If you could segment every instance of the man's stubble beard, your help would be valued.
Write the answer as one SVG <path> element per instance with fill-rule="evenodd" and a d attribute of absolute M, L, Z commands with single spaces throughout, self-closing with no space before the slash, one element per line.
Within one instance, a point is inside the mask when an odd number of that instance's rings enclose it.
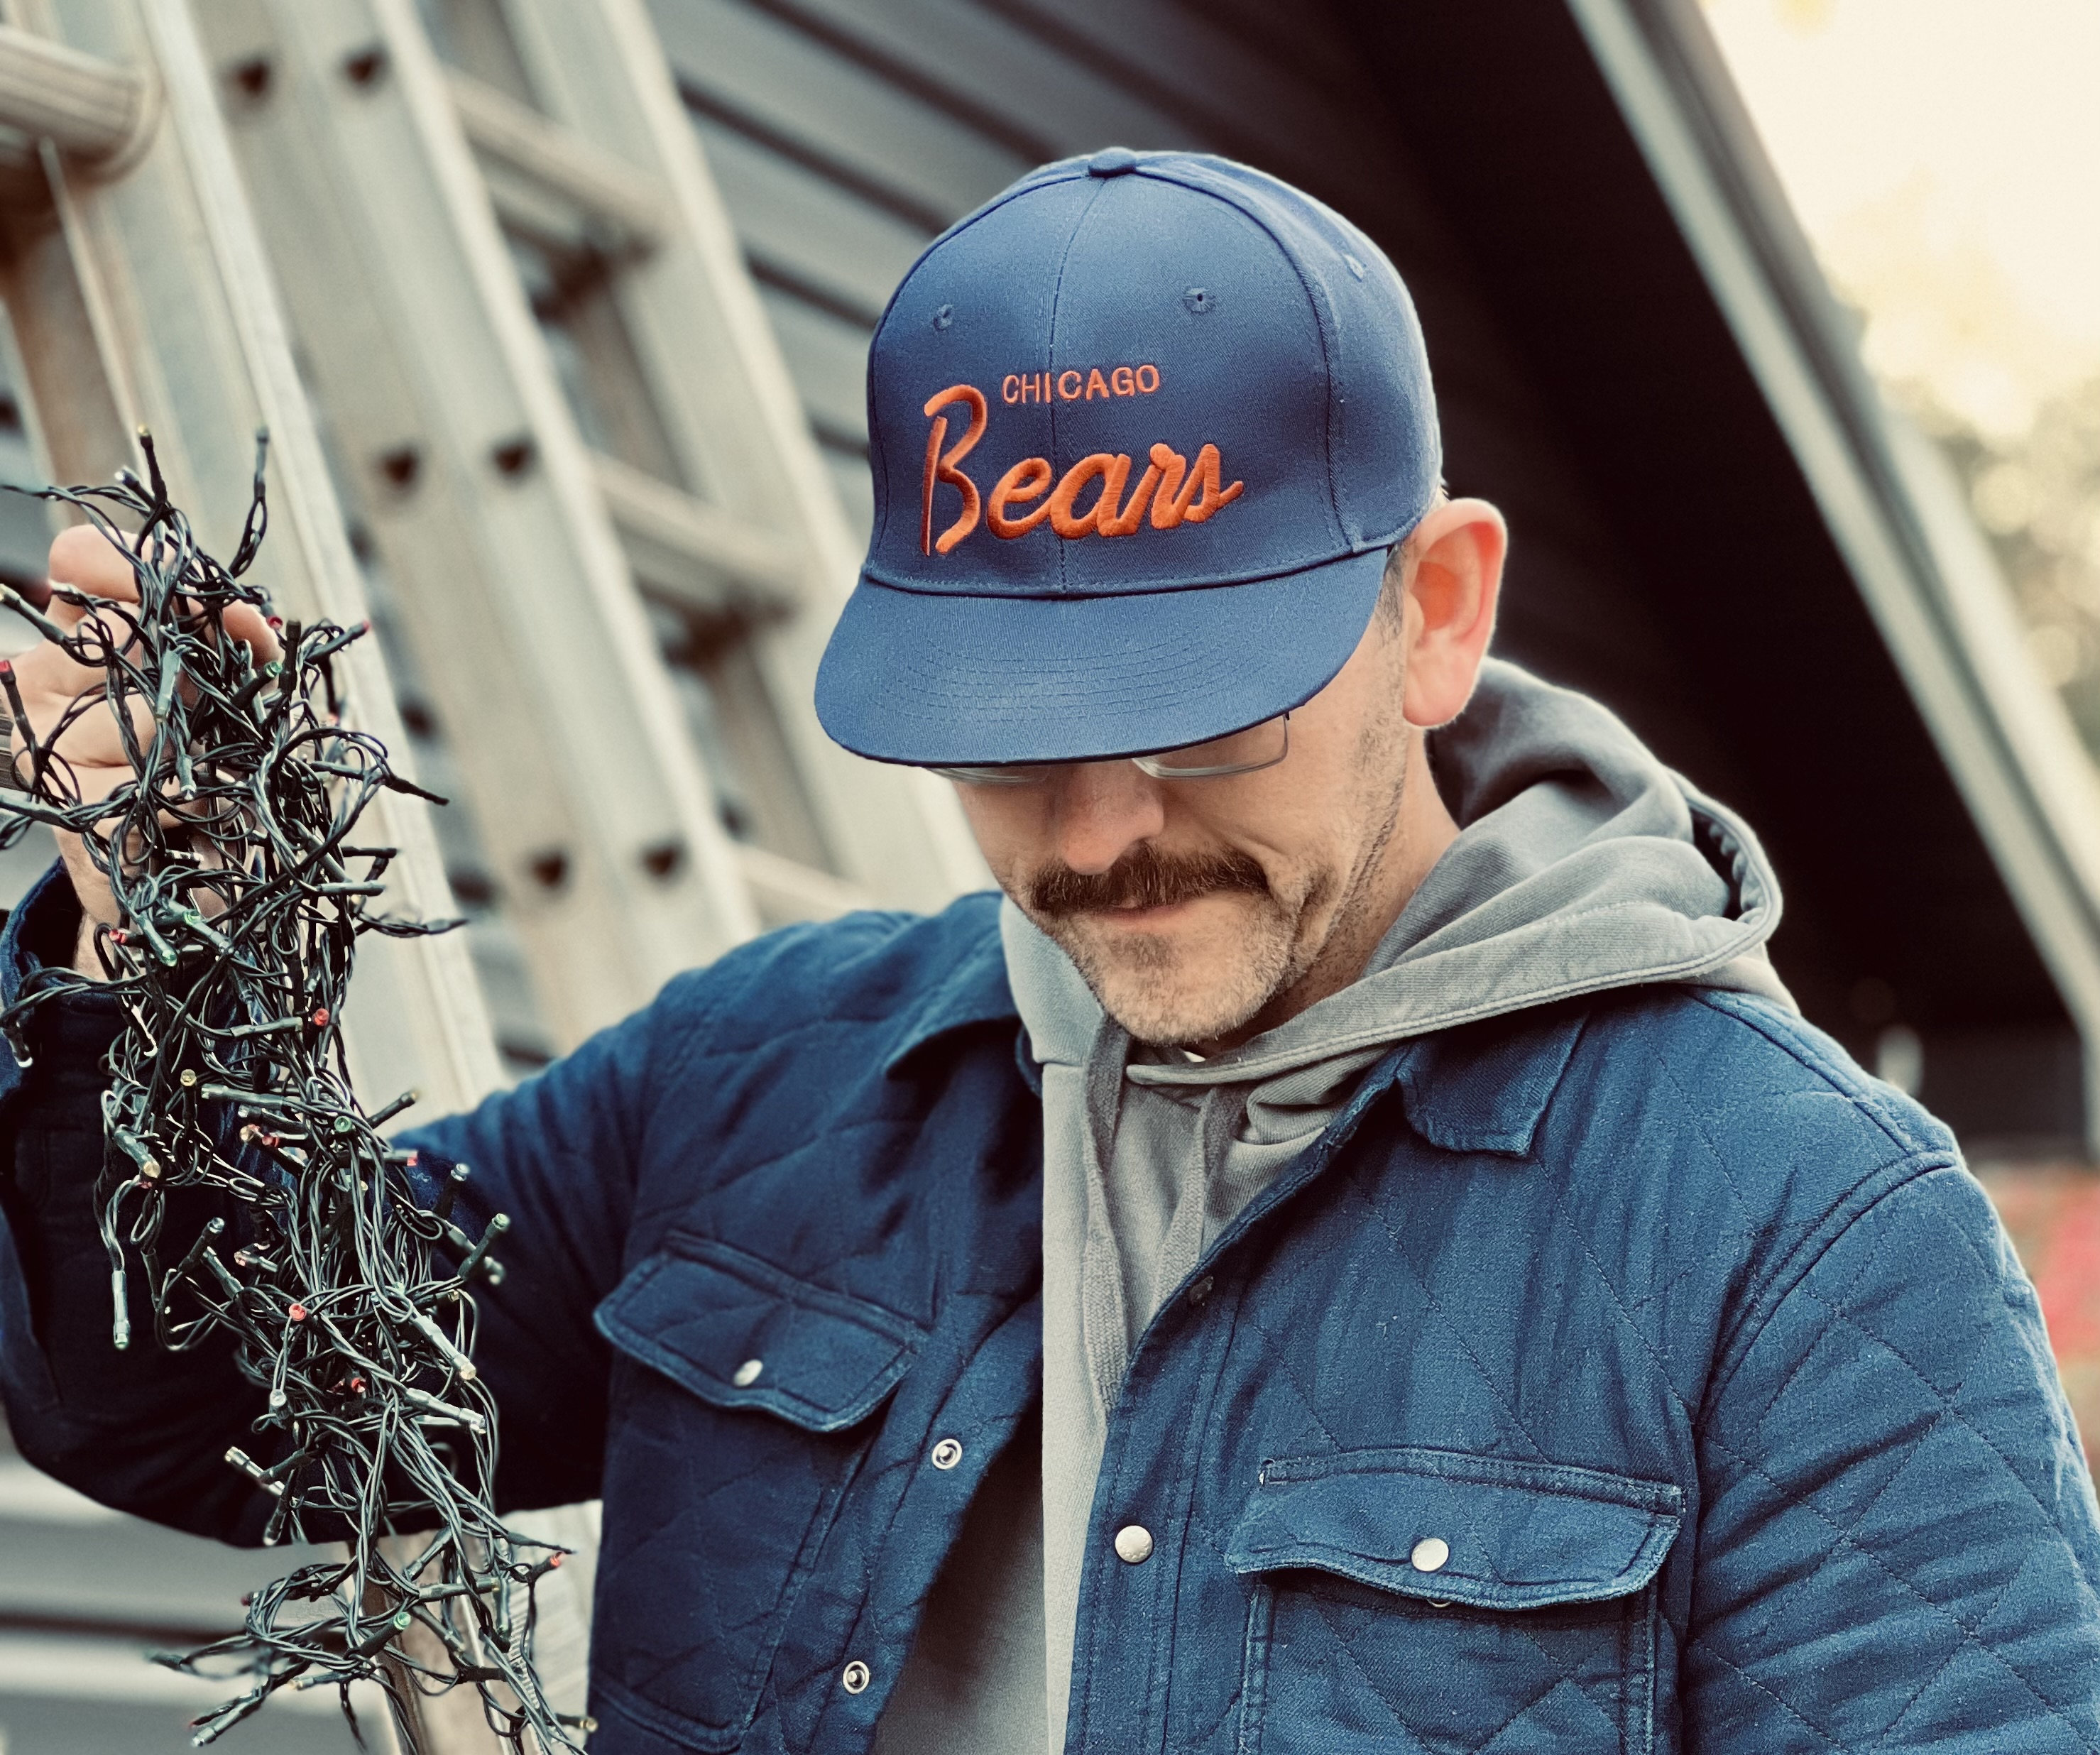
<path fill-rule="evenodd" d="M 1136 1039 L 1162 1047 L 1197 1047 L 1269 1026 L 1295 1012 L 1291 998 L 1317 976 L 1338 987 L 1357 977 L 1383 931 L 1369 924 L 1373 889 L 1400 831 L 1409 752 L 1397 711 L 1367 725 L 1357 753 L 1358 807 L 1376 826 L 1346 876 L 1330 864 L 1309 867 L 1288 897 L 1250 856 L 1240 854 L 1174 858 L 1141 844 L 1108 872 L 1087 877 L 1062 867 L 1036 874 L 1016 898 L 1035 923 L 1065 951 L 1105 1012 Z M 1239 927 L 1240 951 L 1213 972 L 1200 993 L 1181 991 L 1193 977 L 1180 947 L 1163 936 L 1126 933 L 1113 953 L 1088 930 L 1088 914 L 1119 900 L 1162 902 L 1221 891 L 1249 897 L 1252 919 Z"/>
<path fill-rule="evenodd" d="M 1113 951 L 1088 930 L 1084 919 L 1050 917 L 1037 922 L 1069 955 L 1105 1010 L 1135 1038 L 1165 1047 L 1192 1047 L 1235 1033 L 1260 1013 L 1277 995 L 1297 985 L 1317 957 L 1319 947 L 1305 943 L 1307 920 L 1321 910 L 1331 873 L 1314 872 L 1304 895 L 1295 902 L 1277 897 L 1272 887 L 1247 898 L 1246 917 L 1232 922 L 1238 953 L 1199 975 L 1188 968 L 1189 953 L 1162 934 L 1123 933 Z"/>

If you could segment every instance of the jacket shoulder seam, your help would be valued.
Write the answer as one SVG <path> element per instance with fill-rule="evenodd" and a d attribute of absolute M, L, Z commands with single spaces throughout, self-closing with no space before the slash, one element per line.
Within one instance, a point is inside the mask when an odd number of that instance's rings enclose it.
<path fill-rule="evenodd" d="M 1702 1432 L 1709 1414 L 1780 1310 L 1827 1255 L 1864 1219 L 1902 1190 L 1933 1174 L 1962 1168 L 1958 1155 L 1945 1149 L 1920 1149 L 1881 1166 L 1855 1183 L 1794 1246 L 1768 1275 L 1718 1352 L 1719 1360 L 1694 1419 L 1694 1429 Z"/>
<path fill-rule="evenodd" d="M 1722 1334 L 1715 1350 L 1716 1365 L 1696 1408 L 1670 1385 L 1670 1393 L 1696 1430 L 1784 1300 L 1854 1224 L 1901 1186 L 1940 1169 L 1960 1167 L 1960 1157 L 1950 1143 L 1924 1142 L 1896 1130 L 1871 1096 L 1838 1065 L 1791 1033 L 1780 1031 L 1758 1004 L 1736 1003 L 1740 996 L 1696 991 L 1685 996 L 1753 1030 L 1849 1103 L 1897 1152 L 1852 1175 L 1818 1219 L 1800 1235 L 1753 1290 L 1743 1315 Z M 1690 1126 L 1739 1204 L 1747 1210 L 1754 1208 L 1730 1168 L 1728 1153 L 1697 1118 L 1688 1118 Z"/>
<path fill-rule="evenodd" d="M 1842 1064 L 1816 1051 L 1813 1045 L 1767 1013 L 1766 1004 L 1744 995 L 1697 990 L 1690 996 L 1700 1003 L 1746 1026 L 1850 1100 L 1899 1150 L 1908 1153 L 1945 1149 L 1896 1123 L 1884 1098 L 1851 1075 Z"/>

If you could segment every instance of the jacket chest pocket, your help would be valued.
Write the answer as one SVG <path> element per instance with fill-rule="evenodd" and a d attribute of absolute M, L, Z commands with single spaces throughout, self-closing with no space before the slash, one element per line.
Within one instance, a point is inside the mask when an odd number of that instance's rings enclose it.
<path fill-rule="evenodd" d="M 711 1240 L 673 1234 L 663 1250 L 638 1265 L 596 1313 L 598 1328 L 626 1357 L 616 1380 L 596 1596 L 593 1700 L 684 1748 L 734 1750 L 752 1718 L 788 1616 L 868 1444 L 874 1416 L 907 1371 L 924 1336 L 917 1326 L 867 1301 L 810 1285 L 743 1252 Z"/>
<path fill-rule="evenodd" d="M 1231 1538 L 1226 1560 L 1253 1585 L 1244 1656 L 1240 1755 L 1648 1755 L 1655 1746 L 1656 1575 L 1678 1531 L 1683 1498 L 1677 1487 L 1582 1470 L 1409 1448 L 1359 1451 L 1269 1462 Z"/>

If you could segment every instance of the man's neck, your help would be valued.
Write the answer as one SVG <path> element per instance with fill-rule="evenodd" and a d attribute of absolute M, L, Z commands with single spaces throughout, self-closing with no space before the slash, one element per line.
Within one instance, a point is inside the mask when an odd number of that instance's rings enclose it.
<path fill-rule="evenodd" d="M 1409 761 L 1392 829 L 1371 865 L 1339 906 L 1326 943 L 1304 975 L 1273 998 L 1247 1023 L 1226 1037 L 1192 1046 L 1206 1057 L 1238 1046 L 1258 1034 L 1277 1026 L 1361 979 L 1374 951 L 1434 866 L 1458 836 L 1459 828 L 1444 802 L 1428 764 L 1426 737 L 1418 734 L 1410 738 Z"/>

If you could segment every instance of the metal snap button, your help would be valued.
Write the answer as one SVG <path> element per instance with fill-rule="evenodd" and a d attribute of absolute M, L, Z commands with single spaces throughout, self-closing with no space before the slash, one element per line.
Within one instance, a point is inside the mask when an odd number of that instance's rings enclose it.
<path fill-rule="evenodd" d="M 1434 1572 L 1442 1568 L 1448 1562 L 1450 1550 L 1448 1544 L 1442 1537 L 1431 1537 L 1419 1541 L 1411 1550 L 1410 1563 L 1416 1570 L 1426 1572 Z"/>
<path fill-rule="evenodd" d="M 732 1377 L 733 1385 L 740 1388 L 750 1387 L 760 1378 L 764 1368 L 762 1360 L 754 1358 L 745 1360 L 736 1369 Z"/>
<path fill-rule="evenodd" d="M 1132 1524 L 1119 1528 L 1114 1538 L 1114 1548 L 1119 1559 L 1131 1565 L 1140 1564 L 1148 1559 L 1154 1551 L 1154 1543 L 1151 1533 L 1142 1526 Z"/>
<path fill-rule="evenodd" d="M 858 1695 L 867 1688 L 872 1678 L 868 1665 L 858 1660 L 854 1660 L 845 1665 L 841 1677 L 841 1685 L 849 1695 Z"/>
<path fill-rule="evenodd" d="M 938 1441 L 933 1448 L 929 1459 L 936 1469 L 945 1471 L 952 1470 L 958 1465 L 964 1454 L 964 1446 L 954 1437 L 946 1437 Z"/>

